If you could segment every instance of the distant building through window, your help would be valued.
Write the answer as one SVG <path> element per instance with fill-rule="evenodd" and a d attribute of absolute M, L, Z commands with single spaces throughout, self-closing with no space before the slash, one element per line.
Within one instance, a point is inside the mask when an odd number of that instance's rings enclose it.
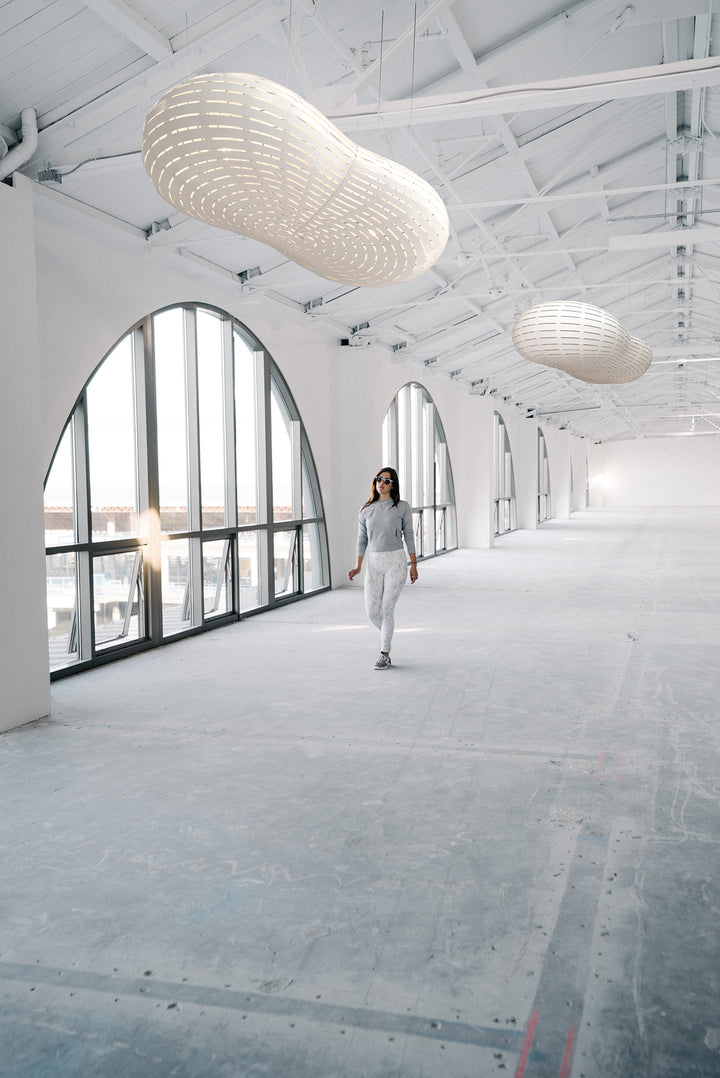
<path fill-rule="evenodd" d="M 444 430 L 436 408 L 428 392 L 419 383 L 411 382 L 402 387 L 391 404 L 385 417 L 382 430 L 382 464 L 396 468 L 399 474 L 401 497 L 410 503 L 412 509 L 417 557 L 427 558 L 457 548 L 454 486 L 451 466 Z"/>
<path fill-rule="evenodd" d="M 116 345 L 85 385 L 58 445 L 45 484 L 48 617 L 51 671 L 58 675 L 148 648 L 329 587 L 329 561 L 322 499 L 310 448 L 292 396 L 275 364 L 248 330 L 222 311 L 186 304 L 149 315 Z"/>

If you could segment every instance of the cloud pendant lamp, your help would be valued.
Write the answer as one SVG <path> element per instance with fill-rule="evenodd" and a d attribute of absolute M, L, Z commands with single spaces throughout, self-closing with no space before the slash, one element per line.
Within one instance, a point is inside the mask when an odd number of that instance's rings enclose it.
<path fill-rule="evenodd" d="M 433 187 L 408 169 L 355 144 L 314 107 L 287 88 L 259 76 L 231 73 L 199 75 L 170 89 L 147 114 L 141 148 L 145 167 L 160 195 L 184 214 L 265 243 L 310 271 L 336 282 L 381 287 L 410 280 L 431 266 L 440 256 L 449 237 L 446 207 Z"/>
<path fill-rule="evenodd" d="M 618 384 L 632 381 L 643 375 L 650 365 L 652 353 L 648 345 L 638 338 L 631 337 L 616 318 L 604 310 L 589 304 L 568 301 L 544 303 L 531 308 L 520 315 L 513 326 L 512 339 L 516 350 L 527 360 L 564 371 L 579 380 L 599 384 Z"/>

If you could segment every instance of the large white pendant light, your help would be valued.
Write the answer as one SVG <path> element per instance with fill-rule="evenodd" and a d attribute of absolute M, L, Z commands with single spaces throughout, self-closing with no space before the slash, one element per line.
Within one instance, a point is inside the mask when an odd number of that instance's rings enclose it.
<path fill-rule="evenodd" d="M 523 357 L 533 362 L 562 370 L 579 380 L 599 384 L 618 384 L 633 381 L 646 372 L 652 360 L 652 351 L 641 339 L 630 336 L 617 319 L 606 311 L 590 304 L 569 301 L 544 303 L 531 308 L 519 316 L 513 327 L 512 338 L 514 346 Z"/>
<path fill-rule="evenodd" d="M 449 238 L 446 208 L 434 188 L 410 170 L 355 144 L 318 110 L 285 87 L 258 76 L 231 73 L 199 75 L 168 91 L 147 115 L 143 131 L 142 150 L 145 167 L 161 196 L 186 215 L 264 242 L 303 267 L 333 281 L 368 286 L 388 285 L 410 280 L 429 268 L 440 256 Z"/>

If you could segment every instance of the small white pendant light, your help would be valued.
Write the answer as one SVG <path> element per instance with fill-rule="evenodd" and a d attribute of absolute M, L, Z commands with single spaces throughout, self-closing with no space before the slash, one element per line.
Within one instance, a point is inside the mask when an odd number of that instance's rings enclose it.
<path fill-rule="evenodd" d="M 640 377 L 650 366 L 652 353 L 648 345 L 638 338 L 631 337 L 616 318 L 603 309 L 582 302 L 545 302 L 520 314 L 513 327 L 512 338 L 516 350 L 525 358 L 536 363 L 562 370 L 579 380 L 599 384 L 619 384 L 632 381 Z"/>
<path fill-rule="evenodd" d="M 446 208 L 434 188 L 410 170 L 355 144 L 318 110 L 285 87 L 258 76 L 231 73 L 199 75 L 169 90 L 147 115 L 143 131 L 142 150 L 145 167 L 162 198 L 189 216 L 264 242 L 303 267 L 333 281 L 368 286 L 388 285 L 410 280 L 429 268 L 440 256 L 447 242 L 449 229 Z"/>

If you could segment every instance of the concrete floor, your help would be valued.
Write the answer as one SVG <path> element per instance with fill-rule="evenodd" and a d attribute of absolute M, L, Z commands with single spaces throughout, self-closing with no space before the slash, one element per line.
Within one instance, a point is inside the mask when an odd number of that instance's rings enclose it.
<path fill-rule="evenodd" d="M 391 672 L 375 673 L 376 633 L 365 624 L 360 590 L 343 589 L 54 684 L 52 718 L 0 738 L 2 876 L 0 880 L 0 1074 L 5 1078 L 256 1078 L 476 1078 L 505 1073 L 520 1078 L 689 1078 L 720 1075 L 720 755 L 719 750 L 720 510 L 591 511 L 499 540 L 493 551 L 463 551 L 420 565 L 420 581 L 401 596 Z"/>

